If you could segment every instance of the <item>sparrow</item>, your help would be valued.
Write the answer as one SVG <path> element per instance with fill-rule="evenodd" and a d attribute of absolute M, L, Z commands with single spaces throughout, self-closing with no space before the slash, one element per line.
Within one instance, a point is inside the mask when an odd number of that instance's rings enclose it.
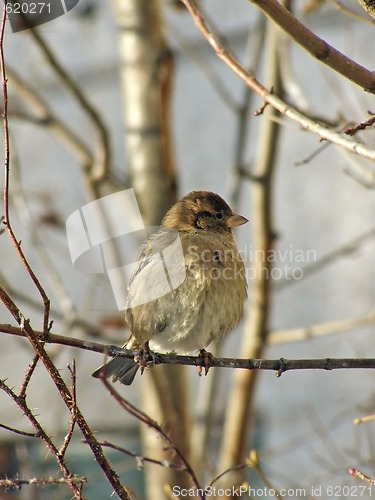
<path fill-rule="evenodd" d="M 135 271 L 129 281 L 125 319 L 131 331 L 130 337 L 123 347 L 141 352 L 170 353 L 187 355 L 198 352 L 207 354 L 204 348 L 221 339 L 237 326 L 243 315 L 245 301 L 247 297 L 247 285 L 245 267 L 237 247 L 233 228 L 249 222 L 246 218 L 233 212 L 227 203 L 216 193 L 205 191 L 193 191 L 181 199 L 167 212 L 160 227 L 141 247 Z M 110 377 L 130 386 L 139 367 L 139 357 L 132 359 L 114 357 L 95 371 L 93 377 Z M 177 239 L 182 248 L 182 257 L 178 257 L 178 252 L 169 252 L 169 257 L 164 253 L 166 267 L 161 265 L 163 250 L 173 247 Z M 158 296 L 158 290 L 161 296 L 142 304 L 150 290 Z M 165 294 L 166 268 L 169 273 L 169 291 Z M 173 288 L 173 281 L 181 284 Z"/>

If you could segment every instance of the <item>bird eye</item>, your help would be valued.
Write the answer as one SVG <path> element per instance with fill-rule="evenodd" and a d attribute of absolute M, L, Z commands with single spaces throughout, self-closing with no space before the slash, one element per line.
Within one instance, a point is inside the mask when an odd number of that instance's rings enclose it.
<path fill-rule="evenodd" d="M 215 214 L 215 218 L 219 220 L 222 220 L 223 219 L 223 215 L 222 212 L 218 212 Z"/>

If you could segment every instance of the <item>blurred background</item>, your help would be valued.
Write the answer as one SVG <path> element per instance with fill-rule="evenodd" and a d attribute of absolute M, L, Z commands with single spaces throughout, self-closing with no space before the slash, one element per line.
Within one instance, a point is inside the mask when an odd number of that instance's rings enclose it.
<path fill-rule="evenodd" d="M 146 225 L 157 225 L 172 202 L 190 191 L 200 189 L 215 191 L 251 222 L 237 230 L 236 237 L 248 269 L 249 287 L 248 309 L 240 326 L 214 351 L 225 357 L 301 358 L 374 357 L 375 231 L 374 164 L 327 142 L 267 106 L 259 116 L 253 115 L 264 103 L 217 56 L 196 27 L 190 14 L 180 2 L 148 0 L 80 0 L 74 9 L 34 30 L 13 32 L 7 24 L 4 45 L 8 81 L 11 154 L 9 198 L 11 222 L 25 254 L 51 300 L 52 333 L 121 346 L 129 335 L 105 274 L 84 275 L 72 267 L 64 225 L 70 214 L 92 200 L 133 187 Z M 255 486 L 290 490 L 283 498 L 292 498 L 297 488 L 305 488 L 305 498 L 352 497 L 354 491 L 343 488 L 360 485 L 347 473 L 350 466 L 374 476 L 374 422 L 354 426 L 353 419 L 373 413 L 374 396 L 372 370 L 293 371 L 276 378 L 274 372 L 244 373 L 229 369 L 214 369 L 200 379 L 192 366 L 173 371 L 158 366 L 139 376 L 131 387 L 115 386 L 120 393 L 164 426 L 191 460 L 203 487 L 224 470 L 244 462 L 255 448 L 260 463 L 221 478 L 227 487 L 246 483 Z M 306 115 L 340 133 L 346 126 L 366 120 L 375 109 L 374 97 L 310 56 L 246 0 L 205 0 L 199 3 L 207 22 L 222 42 L 265 86 Z M 163 443 L 120 407 L 91 372 L 104 361 L 103 355 L 66 346 L 46 346 L 61 375 L 69 382 L 68 363 L 77 362 L 77 402 L 99 440 L 107 440 L 141 454 L 164 457 Z M 311 31 L 366 68 L 373 68 L 374 23 L 358 4 L 300 0 L 287 6 Z M 22 478 L 59 476 L 58 464 L 42 442 L 0 428 L 0 476 Z M 0 236 L 0 282 L 36 330 L 42 330 L 43 304 L 5 231 Z M 123 484 L 143 499 L 173 498 L 172 485 L 192 486 L 189 481 L 155 464 L 140 469 L 136 460 L 112 449 L 107 452 Z M 69 415 L 44 367 L 38 363 L 27 391 L 28 404 L 51 438 L 60 445 L 69 427 Z M 82 491 L 87 499 L 111 498 L 112 489 L 77 429 L 66 457 L 72 471 L 88 480 Z M 17 390 L 34 355 L 26 339 L 4 334 L 0 336 L 0 377 Z M 67 499 L 73 496 L 67 485 L 0 490 L 0 498 Z M 5 392 L 0 392 L 0 424 L 31 432 L 30 423 Z M 375 132 L 369 128 L 353 137 L 374 149 Z M 4 306 L 0 306 L 0 324 L 16 324 Z M 168 421 L 171 401 L 176 403 L 178 426 Z M 168 386 L 162 395 L 152 379 L 160 377 Z M 124 220 L 130 225 L 132 214 L 124 213 Z M 360 496 L 370 499 L 370 488 Z M 334 495 L 328 487 L 338 487 Z"/>

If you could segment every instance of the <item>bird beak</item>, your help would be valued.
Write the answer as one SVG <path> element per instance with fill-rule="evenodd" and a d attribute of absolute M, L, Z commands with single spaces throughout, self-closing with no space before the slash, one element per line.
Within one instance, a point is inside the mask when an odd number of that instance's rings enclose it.
<path fill-rule="evenodd" d="M 248 222 L 248 219 L 241 215 L 237 214 L 233 214 L 227 219 L 227 223 L 228 227 L 232 228 L 233 227 L 237 227 L 244 224 Z"/>

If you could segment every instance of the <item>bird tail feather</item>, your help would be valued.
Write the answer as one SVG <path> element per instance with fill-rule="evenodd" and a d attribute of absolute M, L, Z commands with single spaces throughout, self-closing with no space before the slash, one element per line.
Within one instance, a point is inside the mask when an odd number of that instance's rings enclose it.
<path fill-rule="evenodd" d="M 114 357 L 94 371 L 91 375 L 95 378 L 100 378 L 100 376 L 104 376 L 106 378 L 112 377 L 113 382 L 119 380 L 122 384 L 127 385 L 131 385 L 138 370 L 139 366 L 133 359 L 126 359 L 118 357 Z"/>

